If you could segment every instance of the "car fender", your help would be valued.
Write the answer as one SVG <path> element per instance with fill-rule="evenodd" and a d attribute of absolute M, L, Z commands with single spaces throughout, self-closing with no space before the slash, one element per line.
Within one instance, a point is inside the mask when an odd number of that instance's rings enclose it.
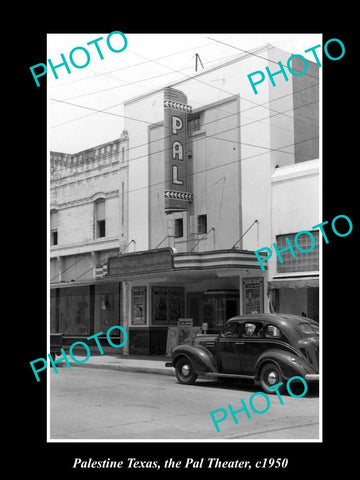
<path fill-rule="evenodd" d="M 187 344 L 183 344 L 175 347 L 172 352 L 172 362 L 175 367 L 175 365 L 177 360 L 181 357 L 187 357 L 191 362 L 195 372 L 198 374 L 210 372 L 216 372 L 218 371 L 215 359 L 209 350 L 204 347 L 200 345 L 195 346 Z"/>
<path fill-rule="evenodd" d="M 270 349 L 263 353 L 258 359 L 256 363 L 255 370 L 255 380 L 258 380 L 261 369 L 266 363 L 271 362 L 276 364 L 279 368 L 285 380 L 287 380 L 293 376 L 298 376 L 305 377 L 306 374 L 311 373 L 317 373 L 314 369 L 310 368 L 306 361 L 299 356 L 295 353 L 287 351 L 274 349 Z"/>

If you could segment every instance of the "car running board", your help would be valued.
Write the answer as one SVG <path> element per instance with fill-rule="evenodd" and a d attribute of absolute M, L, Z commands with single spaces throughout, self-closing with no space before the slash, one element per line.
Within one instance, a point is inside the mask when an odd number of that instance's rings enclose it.
<path fill-rule="evenodd" d="M 230 378 L 249 379 L 253 380 L 256 378 L 255 377 L 251 375 L 233 374 L 229 374 L 213 372 L 206 372 L 204 373 L 199 374 L 199 376 L 219 377 Z"/>

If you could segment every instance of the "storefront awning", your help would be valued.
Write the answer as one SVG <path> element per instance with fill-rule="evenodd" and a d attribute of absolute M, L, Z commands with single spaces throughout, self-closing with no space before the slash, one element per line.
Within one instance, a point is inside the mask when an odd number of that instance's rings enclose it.
<path fill-rule="evenodd" d="M 302 288 L 315 287 L 319 287 L 319 277 L 302 277 L 300 278 L 294 278 L 278 279 L 268 282 L 268 289 L 293 288 Z"/>

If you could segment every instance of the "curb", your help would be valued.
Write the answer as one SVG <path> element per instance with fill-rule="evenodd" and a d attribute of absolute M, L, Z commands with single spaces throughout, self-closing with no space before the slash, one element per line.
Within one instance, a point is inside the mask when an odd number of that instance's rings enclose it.
<path fill-rule="evenodd" d="M 162 375 L 175 376 L 175 372 L 173 368 L 167 367 L 159 367 L 143 365 L 127 365 L 121 364 L 95 363 L 85 363 L 81 364 L 74 362 L 70 362 L 71 366 L 86 368 L 103 369 L 118 371 L 130 372 L 147 373 L 159 374 Z"/>

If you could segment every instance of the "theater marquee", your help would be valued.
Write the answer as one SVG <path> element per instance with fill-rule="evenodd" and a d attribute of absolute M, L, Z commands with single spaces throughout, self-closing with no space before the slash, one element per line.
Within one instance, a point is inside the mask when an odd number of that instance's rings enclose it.
<path fill-rule="evenodd" d="M 188 166 L 187 164 L 188 160 L 186 148 L 187 114 L 191 112 L 191 106 L 187 105 L 187 98 L 184 92 L 168 87 L 164 91 L 164 127 L 165 149 L 165 212 L 167 214 L 188 209 L 188 203 L 192 201 L 193 195 L 189 191 Z"/>

